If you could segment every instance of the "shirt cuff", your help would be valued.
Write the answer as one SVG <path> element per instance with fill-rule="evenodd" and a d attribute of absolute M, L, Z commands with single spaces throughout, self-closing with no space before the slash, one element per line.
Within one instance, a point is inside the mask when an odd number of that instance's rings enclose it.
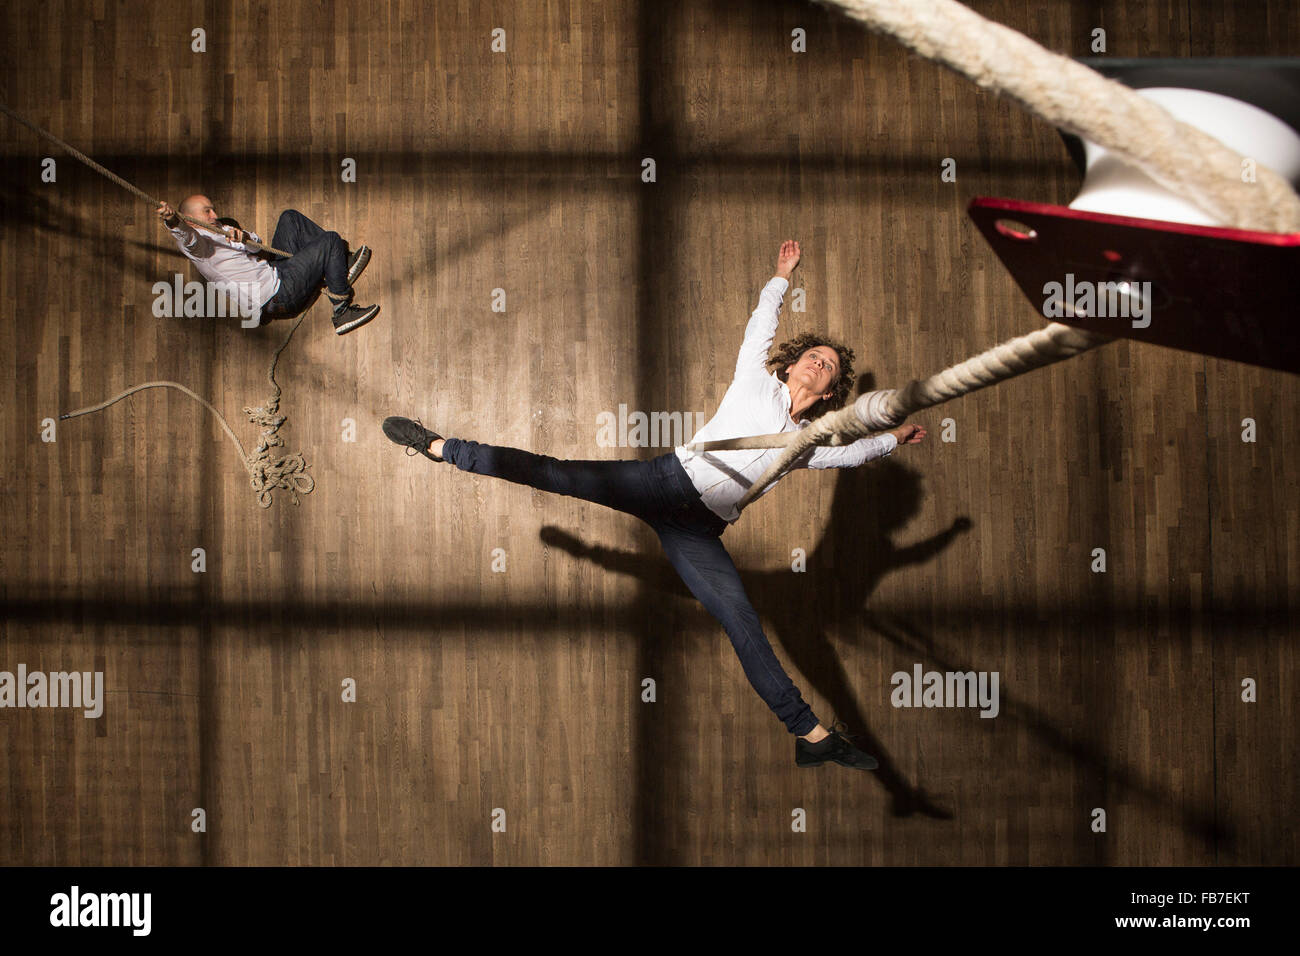
<path fill-rule="evenodd" d="M 891 432 L 887 432 L 881 437 L 885 439 L 887 447 L 884 453 L 886 455 L 891 454 L 894 449 L 898 446 L 898 438 Z"/>
<path fill-rule="evenodd" d="M 782 295 L 788 290 L 790 284 L 788 280 L 774 275 L 769 281 L 767 285 L 770 289 L 775 286 Z M 779 287 L 774 285 L 779 283 Z"/>

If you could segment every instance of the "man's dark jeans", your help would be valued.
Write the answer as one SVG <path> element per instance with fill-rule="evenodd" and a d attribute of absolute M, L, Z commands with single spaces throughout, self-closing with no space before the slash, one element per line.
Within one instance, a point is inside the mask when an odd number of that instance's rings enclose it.
<path fill-rule="evenodd" d="M 263 314 L 271 316 L 294 315 L 301 311 L 318 289 L 323 277 L 330 292 L 338 296 L 347 296 L 348 245 L 336 232 L 323 230 L 319 225 L 297 211 L 292 209 L 282 212 L 270 245 L 292 254 L 292 258 L 279 258 L 272 263 L 281 280 L 280 290 L 262 307 Z"/>
<path fill-rule="evenodd" d="M 814 730 L 818 720 L 778 661 L 762 629 L 759 616 L 748 599 L 738 573 L 720 538 L 728 523 L 711 511 L 703 501 L 674 452 L 647 461 L 560 460 L 515 449 L 448 437 L 441 456 L 460 469 L 598 503 L 642 519 L 655 530 L 671 563 L 694 595 L 723 624 L 751 685 L 791 733 L 802 736 Z"/>

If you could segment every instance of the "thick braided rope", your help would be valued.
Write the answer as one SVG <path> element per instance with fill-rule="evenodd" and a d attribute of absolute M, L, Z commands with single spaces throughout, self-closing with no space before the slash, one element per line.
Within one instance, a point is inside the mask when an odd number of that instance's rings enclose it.
<path fill-rule="evenodd" d="M 299 502 L 298 495 L 310 493 L 314 488 L 314 478 L 305 470 L 309 467 L 300 453 L 271 458 L 271 448 L 284 446 L 284 441 L 276 433 L 286 420 L 285 416 L 277 414 L 281 391 L 273 376 L 279 357 L 305 317 L 305 312 L 299 318 L 273 356 L 268 373 L 273 392 L 263 407 L 244 409 L 250 421 L 264 429 L 255 452 L 249 455 L 223 415 L 210 403 L 184 385 L 171 381 L 154 381 L 133 386 L 102 402 L 60 415 L 62 421 L 102 410 L 135 393 L 149 388 L 168 387 L 176 389 L 196 400 L 215 415 L 224 431 L 237 448 L 261 507 L 270 508 L 273 490 L 289 491 L 296 506 Z"/>
<path fill-rule="evenodd" d="M 859 400 L 850 410 L 866 433 L 896 426 L 916 411 L 939 404 L 1037 368 L 1057 362 L 1109 341 L 1111 338 L 1059 323 L 1051 323 L 1045 327 L 997 346 L 921 381 L 914 381 L 901 390 L 891 391 L 882 409 L 877 402 Z"/>
<path fill-rule="evenodd" d="M 900 390 L 880 390 L 861 395 L 854 405 L 823 415 L 803 430 L 764 435 L 716 440 L 687 444 L 686 449 L 693 452 L 763 448 L 789 448 L 774 465 L 792 462 L 813 446 L 842 446 L 902 423 L 911 414 L 1020 374 L 1068 358 L 1111 339 L 1059 323 L 1051 323 L 1042 329 L 1013 339 L 940 372 L 924 381 L 914 381 Z"/>
<path fill-rule="evenodd" d="M 784 447 L 763 475 L 748 490 L 736 507 L 743 509 L 812 447 L 819 445 L 843 445 L 899 425 L 911 414 L 1027 372 L 1071 357 L 1112 339 L 1059 323 L 1050 323 L 1046 327 L 1013 339 L 920 381 L 913 381 L 900 390 L 881 390 L 864 394 L 852 405 L 824 415 L 802 430 L 774 436 L 701 443 L 687 447 L 698 452 L 724 446 L 733 448 Z M 778 437 L 782 441 L 767 443 L 766 439 Z"/>
<path fill-rule="evenodd" d="M 1300 199 L 1282 176 L 1257 163 L 1256 182 L 1242 182 L 1242 157 L 1205 132 L 1173 118 L 1166 110 L 1122 83 L 1112 80 L 1064 55 L 1054 53 L 1015 30 L 988 20 L 955 0 L 817 0 L 874 30 L 886 33 L 925 58 L 952 68 L 982 87 L 1011 98 L 1028 111 L 1050 123 L 1112 151 L 1168 189 L 1196 204 L 1222 223 L 1236 228 L 1278 232 L 1300 231 Z"/>
<path fill-rule="evenodd" d="M 5 105 L 0 102 L 0 111 L 39 136 L 49 140 L 92 169 L 124 189 L 156 208 L 161 202 L 115 174 L 78 150 L 42 128 L 21 117 Z M 179 218 L 193 225 L 225 238 L 224 232 L 208 223 L 176 212 Z M 246 239 L 244 244 L 254 250 L 263 250 L 282 257 L 291 257 L 292 254 Z"/>

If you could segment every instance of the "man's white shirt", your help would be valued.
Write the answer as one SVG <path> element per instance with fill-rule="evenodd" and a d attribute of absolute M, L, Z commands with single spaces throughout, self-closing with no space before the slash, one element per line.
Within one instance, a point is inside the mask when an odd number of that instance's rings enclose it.
<path fill-rule="evenodd" d="M 170 229 L 180 249 L 209 282 L 238 283 L 239 307 L 242 315 L 252 316 L 279 291 L 281 280 L 276 270 L 267 262 L 254 256 L 242 242 L 195 229 L 182 219 L 178 226 Z M 262 239 L 253 232 L 245 232 L 254 242 L 263 243 Z"/>
<path fill-rule="evenodd" d="M 733 379 L 715 415 L 692 437 L 691 443 L 800 430 L 811 423 L 806 417 L 796 424 L 790 416 L 792 400 L 788 385 L 767 370 L 766 364 L 775 336 L 781 306 L 789 281 L 774 276 L 761 291 L 759 303 L 747 324 Z M 735 505 L 783 449 L 776 448 L 691 452 L 679 445 L 674 450 L 707 507 L 731 524 L 741 515 Z M 890 454 L 898 444 L 892 433 L 863 438 L 842 447 L 816 446 L 796 460 L 794 467 L 816 469 L 854 467 Z M 768 493 L 776 486 L 773 482 L 762 494 Z"/>

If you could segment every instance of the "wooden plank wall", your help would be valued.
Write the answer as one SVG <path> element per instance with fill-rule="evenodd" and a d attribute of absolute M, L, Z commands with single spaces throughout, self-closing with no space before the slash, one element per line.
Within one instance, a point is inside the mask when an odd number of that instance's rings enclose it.
<path fill-rule="evenodd" d="M 147 380 L 179 380 L 213 402 L 250 446 L 257 432 L 239 413 L 268 395 L 267 367 L 289 326 L 153 316 L 153 283 L 191 272 L 147 207 L 7 121 L 0 122 L 0 357 L 1 669 L 104 671 L 105 714 L 0 709 L 0 862 L 7 864 L 1296 864 L 1296 771 L 1297 383 L 1293 377 L 1124 341 L 918 417 L 931 439 L 860 470 L 793 474 L 723 536 L 781 658 L 823 722 L 841 717 L 883 763 L 875 774 L 794 768 L 792 739 L 749 687 L 722 628 L 682 589 L 646 526 L 599 507 L 404 457 L 378 430 L 387 414 L 418 416 L 442 433 L 573 458 L 651 457 L 669 449 L 599 446 L 597 416 L 620 408 L 712 414 L 725 391 L 746 320 L 784 238 L 801 240 L 807 311 L 783 313 L 782 332 L 824 329 L 856 346 L 864 381 L 894 387 L 1035 326 L 1035 315 L 964 213 L 974 195 L 1067 204 L 1080 182 L 1054 129 L 820 7 L 793 2 L 380 4 L 14 0 L 0 11 L 0 100 L 173 204 L 195 190 L 266 236 L 289 207 L 375 250 L 357 295 L 384 308 L 374 323 L 340 339 L 318 303 L 279 362 L 285 440 L 309 459 L 317 490 L 258 509 L 233 448 L 210 414 L 179 392 L 153 389 L 42 437 L 42 421 Z M 1291 3 L 980 1 L 972 7 L 1058 51 L 1082 57 L 1097 26 L 1114 57 L 1295 55 L 1300 19 Z M 923 668 L 1000 672 L 1001 712 L 892 708 L 890 674 Z M 57 156 L 57 182 L 40 181 L 40 159 Z M 1240 701 L 1242 679 L 1258 681 L 1258 703 Z M 956 183 L 939 180 L 944 157 L 957 159 Z M 1240 441 L 1245 417 L 1258 421 L 1259 441 Z M 1107 573 L 1090 571 L 1095 547 L 1107 549 Z M 793 809 L 807 811 L 807 833 L 791 832 Z"/>

